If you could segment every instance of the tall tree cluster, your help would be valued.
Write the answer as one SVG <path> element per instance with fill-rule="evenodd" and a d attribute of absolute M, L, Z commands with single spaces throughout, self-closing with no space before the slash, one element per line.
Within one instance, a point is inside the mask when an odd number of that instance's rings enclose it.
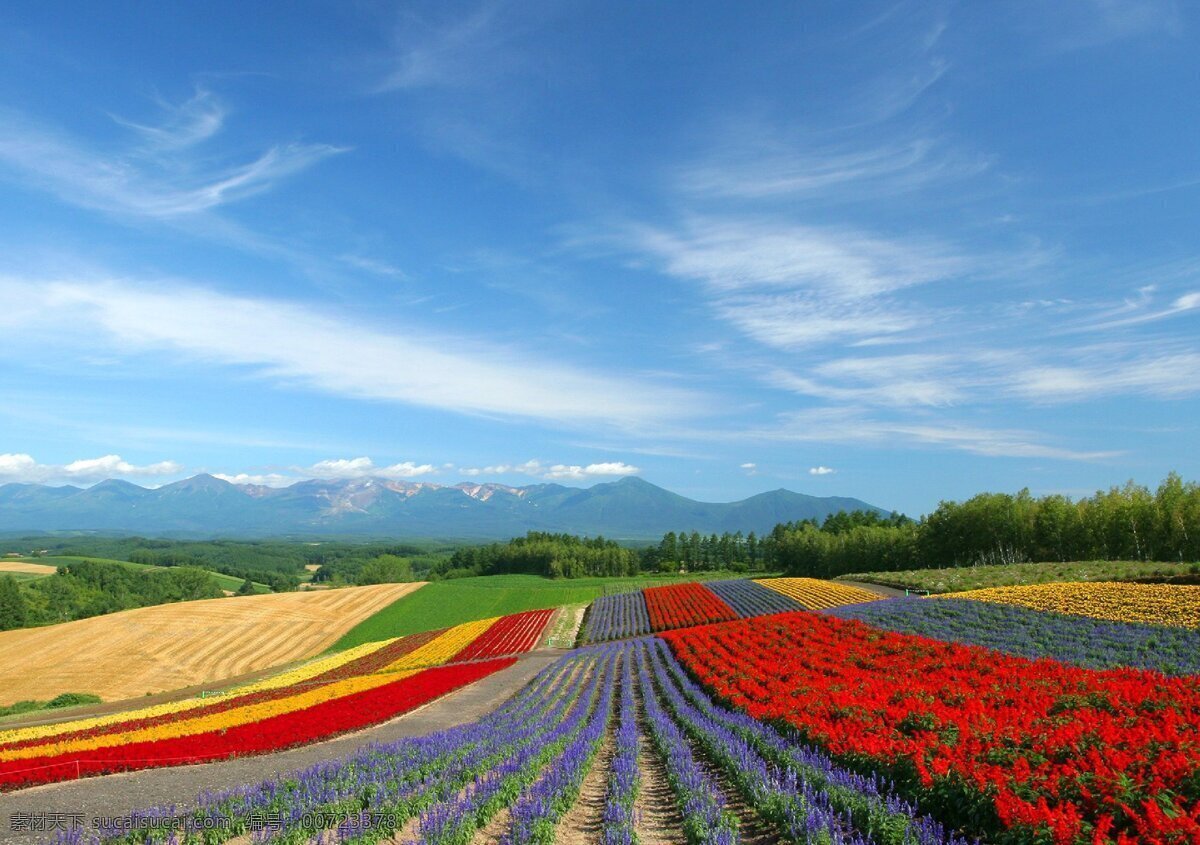
<path fill-rule="evenodd" d="M 820 528 L 810 523 L 777 526 L 769 538 L 768 551 L 772 564 L 789 573 L 824 577 L 852 572 L 1015 563 L 1030 561 L 1126 560 L 1177 562 L 1200 562 L 1200 485 L 1185 482 L 1173 472 L 1154 490 L 1131 483 L 1074 501 L 1062 495 L 1032 496 L 1027 489 L 1016 494 L 982 493 L 962 502 L 944 502 L 918 522 L 898 520 L 876 524 L 827 523 Z"/>
<path fill-rule="evenodd" d="M 639 570 L 638 552 L 601 537 L 583 538 L 568 534 L 530 532 L 525 536 L 501 543 L 458 549 L 448 562 L 443 574 L 460 575 L 485 575 L 515 573 L 527 573 L 553 577 L 626 576 L 637 574 Z"/>

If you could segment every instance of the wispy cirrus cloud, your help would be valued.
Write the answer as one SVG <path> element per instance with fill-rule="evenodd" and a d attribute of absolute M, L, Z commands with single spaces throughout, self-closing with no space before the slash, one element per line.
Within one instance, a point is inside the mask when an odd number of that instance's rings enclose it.
<path fill-rule="evenodd" d="M 935 239 L 885 237 L 844 226 L 814 226 L 775 218 L 744 216 L 695 216 L 676 227 L 631 226 L 613 237 L 628 249 L 657 263 L 669 276 L 698 283 L 713 312 L 759 343 L 779 349 L 797 349 L 833 341 L 848 342 L 901 334 L 929 323 L 929 312 L 894 298 L 905 289 L 968 276 L 979 268 L 977 259 Z"/>
<path fill-rule="evenodd" d="M 159 366 L 240 367 L 263 379 L 285 387 L 300 387 L 342 397 L 403 403 L 467 414 L 540 420 L 561 426 L 629 427 L 698 413 L 708 402 L 696 392 L 628 375 L 603 373 L 488 345 L 473 337 L 440 336 L 418 328 L 382 328 L 370 322 L 333 313 L 319 305 L 293 301 L 224 294 L 211 289 L 178 284 L 136 285 L 115 280 L 30 282 L 0 280 L 0 325 L 5 325 L 10 337 L 49 340 L 50 327 L 69 324 L 89 337 L 89 356 L 99 344 L 118 359 L 148 354 L 160 355 Z M 10 347 L 0 355 L 24 355 L 20 348 Z M 62 355 L 69 345 L 55 342 Z"/>
<path fill-rule="evenodd" d="M 774 424 L 741 431 L 735 436 L 770 442 L 812 442 L 894 447 L 898 444 L 921 447 L 950 449 L 991 457 L 1047 458 L 1064 460 L 1093 461 L 1114 457 L 1119 452 L 1081 450 L 1046 442 L 1045 436 L 1036 432 L 1019 429 L 985 427 L 940 419 L 935 421 L 919 419 L 885 419 L 854 408 L 823 408 L 782 414 Z"/>
<path fill-rule="evenodd" d="M 77 460 L 64 464 L 43 464 L 24 452 L 0 454 L 0 483 L 19 482 L 33 483 L 68 482 L 90 483 L 110 478 L 150 478 L 177 475 L 183 471 L 183 466 L 175 461 L 168 460 L 142 465 L 132 463 L 115 454 Z"/>
<path fill-rule="evenodd" d="M 222 128 L 226 113 L 209 92 L 199 91 L 191 100 L 171 110 L 162 124 L 146 125 L 120 120 L 139 140 L 118 151 L 103 150 L 12 112 L 0 112 L 0 167 L 7 169 L 15 180 L 52 193 L 67 204 L 123 215 L 159 219 L 172 219 L 205 212 L 268 191 L 284 180 L 345 149 L 331 145 L 291 142 L 274 145 L 245 162 L 222 161 L 220 156 L 192 154 L 195 146 L 211 139 Z"/>
<path fill-rule="evenodd" d="M 676 229 L 643 227 L 632 232 L 632 244 L 661 261 L 664 270 L 671 275 L 704 282 L 714 291 L 798 288 L 840 299 L 860 299 L 962 274 L 973 266 L 972 260 L 934 239 L 881 237 L 852 227 L 816 226 L 770 218 L 696 216 Z"/>
<path fill-rule="evenodd" d="M 490 0 L 479 5 L 469 14 L 461 18 L 437 22 L 424 20 L 411 13 L 402 15 L 395 29 L 394 46 L 389 69 L 377 87 L 378 92 L 435 88 L 452 88 L 470 86 L 495 78 L 495 66 L 513 60 L 510 51 L 504 49 L 507 39 L 502 4 Z"/>
<path fill-rule="evenodd" d="M 1015 396 L 1047 404 L 1075 402 L 1118 395 L 1138 395 L 1159 398 L 1173 398 L 1200 394 L 1200 380 L 1195 376 L 1200 370 L 1200 352 L 1187 350 L 1171 351 L 1151 351 L 1148 344 L 1139 344 L 1131 349 L 1107 346 L 1079 351 L 1062 363 L 1051 363 L 1032 366 L 1015 374 L 1006 390 Z"/>
<path fill-rule="evenodd" d="M 213 93 L 203 88 L 197 88 L 192 97 L 179 105 L 160 99 L 156 102 L 165 116 L 159 124 L 138 123 L 113 114 L 113 120 L 141 135 L 147 147 L 153 150 L 172 150 L 187 147 L 206 140 L 217 134 L 223 127 L 228 110 Z"/>
<path fill-rule="evenodd" d="M 816 198 L 829 202 L 845 203 L 888 194 L 900 194 L 977 175 L 989 168 L 990 158 L 981 155 L 969 156 L 924 137 L 872 146 L 849 143 L 817 145 L 783 139 L 768 128 L 756 134 L 741 133 L 722 148 L 708 153 L 703 161 L 686 164 L 677 177 L 678 188 L 693 197 L 761 200 L 775 198 Z"/>

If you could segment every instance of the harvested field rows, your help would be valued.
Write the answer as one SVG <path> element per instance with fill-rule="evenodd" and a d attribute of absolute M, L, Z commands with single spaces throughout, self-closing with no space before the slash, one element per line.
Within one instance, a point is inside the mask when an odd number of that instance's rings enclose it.
<path fill-rule="evenodd" d="M 423 585 L 419 583 L 369 586 L 310 593 L 286 593 L 235 597 L 147 607 L 46 627 L 0 632 L 0 652 L 5 655 L 5 682 L 0 690 L 0 705 L 24 699 L 48 700 L 65 691 L 87 691 L 111 701 L 221 680 L 319 654 L 355 624 Z"/>

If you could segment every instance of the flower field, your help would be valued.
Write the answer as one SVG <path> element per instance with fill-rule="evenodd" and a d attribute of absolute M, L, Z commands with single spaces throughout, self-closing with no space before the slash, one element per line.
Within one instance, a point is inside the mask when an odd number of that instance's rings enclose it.
<path fill-rule="evenodd" d="M 83 775 L 227 758 L 303 744 L 387 720 L 511 664 L 514 659 L 501 657 L 530 650 L 536 643 L 554 611 L 533 611 L 512 616 L 467 623 L 452 628 L 359 646 L 217 696 L 199 697 L 112 715 L 0 732 L 0 788 L 42 783 Z"/>
<path fill-rule="evenodd" d="M 57 838 L 59 845 L 217 845 L 221 843 L 450 845 L 548 843 L 734 845 L 739 842 L 832 845 L 1198 845 L 1200 836 L 1200 631 L 1123 623 L 965 599 L 898 598 L 851 603 L 817 612 L 777 610 L 795 599 L 752 581 L 726 581 L 713 585 L 685 584 L 608 597 L 589 618 L 596 631 L 665 625 L 677 628 L 569 650 L 492 713 L 477 721 L 397 743 L 365 745 L 352 755 L 248 786 L 205 792 L 184 816 L 172 806 L 151 807 L 87 836 L 80 831 Z M 162 705 L 131 714 L 0 733 L 0 780 L 10 786 L 104 772 L 266 751 L 373 724 L 511 664 L 507 652 L 534 647 L 553 613 L 538 611 L 355 647 L 221 696 Z M 785 585 L 814 602 L 861 598 L 853 587 L 824 593 L 819 582 Z"/>
<path fill-rule="evenodd" d="M 798 602 L 781 592 L 769 588 L 756 581 L 745 579 L 707 582 L 706 586 L 734 610 L 740 618 L 800 610 L 804 609 Z"/>
<path fill-rule="evenodd" d="M 879 594 L 834 582 L 804 578 L 779 578 L 758 580 L 740 579 L 682 583 L 644 589 L 640 591 L 599 597 L 591 605 L 579 638 L 580 644 L 595 643 L 640 636 L 654 632 L 762 615 L 869 601 L 881 598 Z"/>
<path fill-rule="evenodd" d="M 1154 670 L 1173 675 L 1200 675 L 1200 630 L 1119 622 L 1034 610 L 1020 606 L 947 598 L 937 600 L 909 597 L 841 607 L 822 611 L 838 618 L 856 620 L 884 629 L 985 647 L 1033 659 L 1046 658 L 1094 669 L 1129 667 Z"/>
<path fill-rule="evenodd" d="M 890 779 L 904 795 L 951 824 L 991 842 L 1060 843 L 1196 843 L 1200 838 L 1200 684 L 1195 677 L 1174 678 L 1132 669 L 1093 671 L 1046 661 L 1031 661 L 985 649 L 890 632 L 820 614 L 796 613 L 661 634 L 687 669 L 720 698 L 756 718 L 790 726 L 796 734 L 856 769 Z"/>
<path fill-rule="evenodd" d="M 772 579 L 760 579 L 757 583 L 792 599 L 805 609 L 819 609 L 879 600 L 881 595 L 857 587 L 811 578 L 774 578 Z"/>
<path fill-rule="evenodd" d="M 1200 628 L 1200 586 L 1106 582 L 1092 583 L 1074 582 L 991 588 L 949 594 L 945 597 L 1018 605 L 1034 609 L 1086 616 L 1113 621 Z"/>
<path fill-rule="evenodd" d="M 585 815 L 592 842 L 631 843 L 647 833 L 643 794 L 663 795 L 689 843 L 738 843 L 743 823 L 730 807 L 743 804 L 778 841 L 874 845 L 964 845 L 968 842 L 893 793 L 884 781 L 839 767 L 826 755 L 765 724 L 718 705 L 686 675 L 662 640 L 644 638 L 577 650 L 548 667 L 504 706 L 479 721 L 423 737 L 367 747 L 351 757 L 325 762 L 293 775 L 247 787 L 201 795 L 198 807 L 169 830 L 158 824 L 138 831 L 138 821 L 174 818 L 172 807 L 148 808 L 132 816 L 134 832 L 122 825 L 100 831 L 98 839 L 110 845 L 178 841 L 217 843 L 250 833 L 254 818 L 271 814 L 279 823 L 253 831 L 255 842 L 371 843 L 389 841 L 444 845 L 482 841 L 549 843 L 557 841 L 563 819 L 571 812 Z M 588 774 L 596 774 L 602 787 L 590 802 L 581 795 Z"/>

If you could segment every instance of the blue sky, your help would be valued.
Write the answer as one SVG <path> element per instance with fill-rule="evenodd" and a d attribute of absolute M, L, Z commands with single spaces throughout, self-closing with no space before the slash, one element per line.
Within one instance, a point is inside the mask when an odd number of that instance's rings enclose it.
<path fill-rule="evenodd" d="M 87 484 L 113 475 L 151 486 L 202 471 L 272 484 L 312 476 L 587 484 L 633 474 L 698 499 L 730 500 L 779 486 L 819 495 L 851 495 L 916 514 L 984 489 L 1083 494 L 1131 479 L 1153 485 L 1172 469 L 1200 477 L 1200 241 L 1200 41 L 1196 8 L 1163 0 L 972 3 L 536 3 L 106 4 L 7 3 L 0 19 L 0 480 Z"/>

